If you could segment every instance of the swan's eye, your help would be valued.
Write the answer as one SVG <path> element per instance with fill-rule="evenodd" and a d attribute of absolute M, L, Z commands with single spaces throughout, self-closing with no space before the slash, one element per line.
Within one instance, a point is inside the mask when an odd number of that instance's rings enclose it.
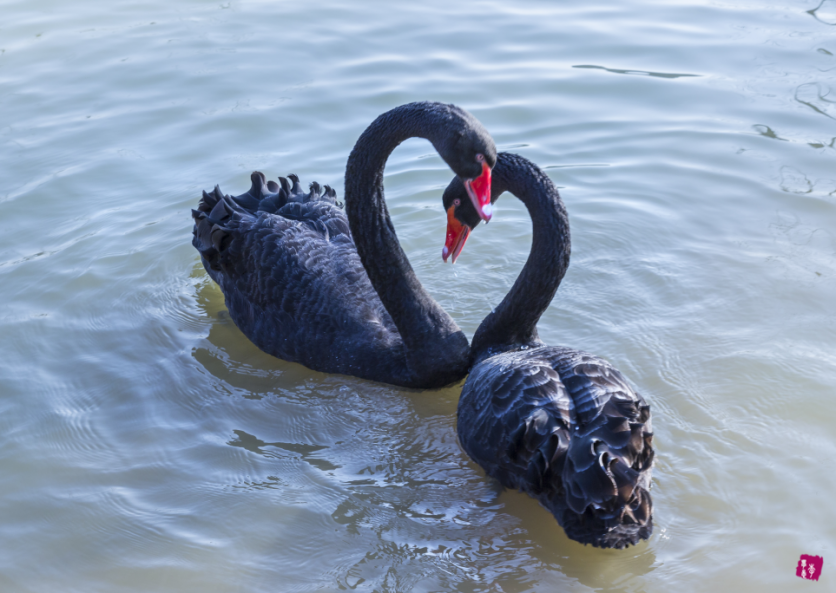
<path fill-rule="evenodd" d="M 483 154 L 481 153 L 477 153 L 476 156 L 476 160 L 481 163 L 485 161 L 485 158 Z"/>
<path fill-rule="evenodd" d="M 453 205 L 457 207 L 461 204 L 460 199 L 457 198 L 453 200 Z"/>

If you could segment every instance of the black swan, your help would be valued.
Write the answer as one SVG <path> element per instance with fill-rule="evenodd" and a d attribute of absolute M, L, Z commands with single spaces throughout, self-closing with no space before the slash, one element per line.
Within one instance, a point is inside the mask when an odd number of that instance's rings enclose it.
<path fill-rule="evenodd" d="M 652 531 L 652 502 L 649 493 L 653 455 L 650 407 L 609 362 L 588 353 L 565 347 L 545 346 L 539 339 L 536 324 L 552 300 L 567 269 L 570 256 L 570 232 L 566 210 L 551 180 L 534 164 L 516 154 L 500 153 L 493 171 L 493 200 L 506 190 L 514 194 L 526 205 L 533 222 L 533 241 L 529 258 L 510 292 L 480 325 L 470 345 L 474 363 L 459 400 L 457 433 L 465 452 L 504 486 L 523 490 L 539 500 L 555 517 L 570 539 L 604 548 L 621 548 L 649 537 Z M 442 199 L 452 221 L 445 253 L 479 221 L 459 180 L 453 179 Z"/>
<path fill-rule="evenodd" d="M 463 378 L 469 367 L 469 344 L 463 332 L 421 285 L 398 242 L 384 201 L 383 174 L 388 155 L 403 141 L 412 137 L 427 138 L 463 183 L 463 191 L 483 220 L 490 219 L 490 180 L 497 153 L 492 139 L 477 119 L 458 106 L 424 102 L 402 105 L 378 117 L 361 135 L 348 158 L 345 176 L 345 212 L 336 203 L 333 189 L 312 182 L 309 193 L 304 193 L 295 176 L 280 178 L 281 186 L 253 172 L 251 190 L 235 198 L 222 194 L 218 187 L 210 194 L 205 193 L 194 215 L 193 245 L 199 250 L 205 269 L 222 290 L 231 319 L 252 342 L 267 353 L 324 372 L 339 373 L 412 388 L 439 388 Z"/>

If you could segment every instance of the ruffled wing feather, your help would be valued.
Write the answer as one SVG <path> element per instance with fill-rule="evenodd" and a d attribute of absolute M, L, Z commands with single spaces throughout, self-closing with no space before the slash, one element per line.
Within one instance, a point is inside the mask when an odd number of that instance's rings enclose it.
<path fill-rule="evenodd" d="M 652 503 L 648 492 L 653 459 L 652 432 L 649 407 L 641 396 L 631 388 L 621 373 L 604 360 L 584 352 L 561 347 L 543 347 L 496 355 L 483 361 L 472 370 L 461 396 L 458 412 L 458 435 L 464 450 L 491 475 L 507 486 L 525 491 L 535 497 L 553 513 L 570 538 L 597 546 L 621 548 L 648 537 L 652 530 Z"/>

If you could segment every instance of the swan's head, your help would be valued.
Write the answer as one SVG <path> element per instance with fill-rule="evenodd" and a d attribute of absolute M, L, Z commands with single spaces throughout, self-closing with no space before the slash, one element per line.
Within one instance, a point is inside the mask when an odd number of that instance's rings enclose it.
<path fill-rule="evenodd" d="M 452 256 L 452 264 L 456 261 L 463 248 L 470 233 L 484 218 L 481 214 L 478 205 L 471 199 L 466 180 L 462 181 L 460 177 L 455 177 L 444 191 L 443 198 L 443 206 L 447 214 L 447 228 L 444 247 L 442 253 L 442 257 L 445 262 Z M 491 209 L 493 204 L 502 192 L 496 192 L 496 188 L 488 189 L 487 207 Z"/>
<path fill-rule="evenodd" d="M 462 201 L 460 197 L 451 199 L 453 200 L 448 208 L 446 200 L 444 205 L 447 213 L 447 228 L 445 241 L 445 245 L 442 252 L 442 257 L 445 263 L 450 256 L 452 256 L 452 264 L 456 261 L 463 248 L 466 241 L 469 236 L 471 229 L 468 225 L 462 224 L 456 215 L 456 209 L 461 207 Z M 445 201 L 447 197 L 447 192 L 445 192 Z M 470 200 L 465 201 L 470 205 Z M 477 214 L 477 225 L 479 218 Z"/>
<path fill-rule="evenodd" d="M 444 106 L 455 113 L 442 139 L 434 142 L 436 149 L 460 180 L 465 191 L 465 196 L 473 205 L 476 212 L 481 220 L 489 221 L 492 215 L 491 192 L 491 170 L 496 163 L 497 153 L 493 140 L 479 121 L 468 112 L 454 105 Z"/>

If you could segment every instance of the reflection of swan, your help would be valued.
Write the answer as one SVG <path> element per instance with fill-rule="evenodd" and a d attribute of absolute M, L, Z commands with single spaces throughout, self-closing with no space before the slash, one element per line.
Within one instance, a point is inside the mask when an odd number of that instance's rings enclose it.
<path fill-rule="evenodd" d="M 471 345 L 475 362 L 463 390 L 458 407 L 458 436 L 464 450 L 489 473 L 506 486 L 523 490 L 537 498 L 554 515 L 571 539 L 596 546 L 621 548 L 647 538 L 652 530 L 652 502 L 648 492 L 654 455 L 649 406 L 612 365 L 594 355 L 568 348 L 543 345 L 535 325 L 553 298 L 570 262 L 570 239 L 568 217 L 554 184 L 538 167 L 520 156 L 501 152 L 493 172 L 493 196 L 510 190 L 526 205 L 533 222 L 533 241 L 529 258 L 510 292 L 479 326 Z M 460 220 L 476 224 L 462 183 L 454 179 L 443 198 L 451 221 L 447 245 L 456 244 Z"/>
<path fill-rule="evenodd" d="M 347 162 L 345 184 L 346 213 L 335 205 L 335 191 L 312 183 L 308 194 L 303 193 L 296 178 L 266 183 L 262 173 L 253 173 L 251 190 L 237 197 L 224 196 L 218 188 L 204 196 L 196 212 L 193 243 L 200 252 L 205 269 L 223 290 L 231 319 L 251 341 L 267 353 L 324 372 L 341 373 L 409 387 L 438 388 L 465 377 L 470 355 L 467 339 L 457 325 L 422 287 L 398 242 L 385 205 L 382 180 L 385 163 L 391 152 L 408 137 L 428 138 L 442 157 L 464 183 L 465 191 L 485 220 L 490 218 L 490 168 L 497 158 L 494 143 L 479 121 L 457 106 L 434 103 L 413 103 L 393 109 L 377 118 L 359 138 Z"/>

